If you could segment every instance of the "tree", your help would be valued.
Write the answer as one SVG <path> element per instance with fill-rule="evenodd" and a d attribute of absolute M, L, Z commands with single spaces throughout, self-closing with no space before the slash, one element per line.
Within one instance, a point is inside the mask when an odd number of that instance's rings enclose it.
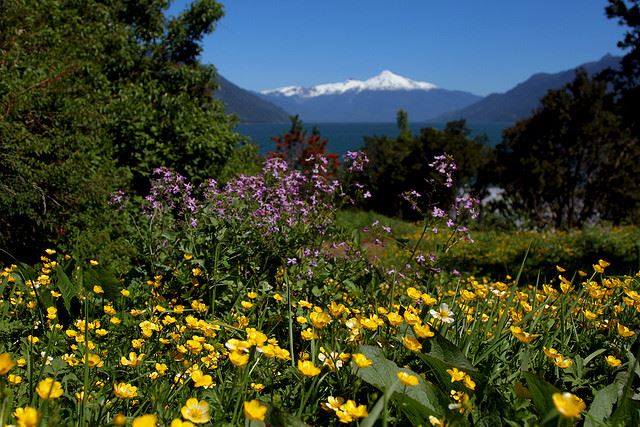
<path fill-rule="evenodd" d="M 607 77 L 612 81 L 617 97 L 617 103 L 624 121 L 632 130 L 634 136 L 640 136 L 640 120 L 638 112 L 640 111 L 640 0 L 608 0 L 608 5 L 605 10 L 608 18 L 618 20 L 619 24 L 628 28 L 623 40 L 617 43 L 618 47 L 628 51 L 621 61 L 621 66 L 619 70 L 609 70 Z"/>
<path fill-rule="evenodd" d="M 398 110 L 396 120 L 399 133 L 399 138 L 405 140 L 409 140 L 412 136 L 411 130 L 409 124 L 408 113 L 403 110 Z"/>
<path fill-rule="evenodd" d="M 605 219 L 618 223 L 628 216 L 640 200 L 640 183 L 638 179 L 640 152 L 637 142 L 622 125 L 622 119 L 615 111 L 612 95 L 607 93 L 607 82 L 590 79 L 584 71 L 579 70 L 574 81 L 559 90 L 551 90 L 541 101 L 541 106 L 531 117 L 521 121 L 504 132 L 503 143 L 497 147 L 501 186 L 505 189 L 505 197 L 513 208 L 529 217 L 534 225 L 567 228 L 579 226 L 589 221 Z"/>
<path fill-rule="evenodd" d="M 38 248 L 53 243 L 70 245 L 83 239 L 88 251 L 106 251 L 105 244 L 121 236 L 122 223 L 107 209 L 109 193 L 117 188 L 143 190 L 148 186 L 148 176 L 155 167 L 168 166 L 198 181 L 221 170 L 239 137 L 231 131 L 234 122 L 224 114 L 221 103 L 212 99 L 214 68 L 198 62 L 201 38 L 213 30 L 215 23 L 222 15 L 222 7 L 213 0 L 197 0 L 183 13 L 170 19 L 165 16 L 167 0 L 146 0 L 142 2 L 123 0 L 0 0 L 0 154 L 0 246 L 19 256 L 37 256 Z"/>
<path fill-rule="evenodd" d="M 335 176 L 339 165 L 338 156 L 328 151 L 327 148 L 328 140 L 321 138 L 320 131 L 317 127 L 313 128 L 310 136 L 307 136 L 307 132 L 302 121 L 298 115 L 290 116 L 291 126 L 289 131 L 285 135 L 271 137 L 276 145 L 276 151 L 269 153 L 269 157 L 279 157 L 287 161 L 290 168 L 301 170 L 306 173 L 311 172 L 314 166 L 318 161 L 318 155 L 327 160 L 326 168 L 328 175 Z"/>
<path fill-rule="evenodd" d="M 408 127 L 408 118 L 402 110 L 397 115 L 399 136 L 394 139 L 387 137 L 365 137 L 364 150 L 370 160 L 364 174 L 365 183 L 372 194 L 365 207 L 389 215 L 411 218 L 417 218 L 416 214 L 401 197 L 404 192 L 415 190 L 421 194 L 424 203 L 448 206 L 459 190 L 472 190 L 476 192 L 481 189 L 480 171 L 490 158 L 490 151 L 486 145 L 486 137 L 478 137 L 472 138 L 464 120 L 449 122 L 443 130 L 428 128 L 422 129 L 419 135 L 413 136 Z M 456 185 L 452 187 L 434 186 L 434 182 L 442 177 L 430 166 L 435 157 L 444 153 L 452 155 L 457 165 Z"/>

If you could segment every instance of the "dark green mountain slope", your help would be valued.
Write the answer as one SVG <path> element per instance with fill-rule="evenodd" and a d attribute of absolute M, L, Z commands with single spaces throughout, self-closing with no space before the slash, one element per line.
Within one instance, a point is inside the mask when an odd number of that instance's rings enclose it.
<path fill-rule="evenodd" d="M 221 100 L 224 104 L 227 113 L 231 113 L 237 115 L 242 123 L 273 123 L 288 122 L 289 115 L 282 109 L 249 91 L 241 88 L 219 75 L 217 75 L 217 82 L 220 88 L 214 93 L 214 97 Z"/>

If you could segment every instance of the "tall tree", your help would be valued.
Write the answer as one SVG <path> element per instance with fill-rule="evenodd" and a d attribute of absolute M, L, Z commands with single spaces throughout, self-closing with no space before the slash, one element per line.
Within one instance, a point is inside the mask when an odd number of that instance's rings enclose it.
<path fill-rule="evenodd" d="M 523 120 L 504 132 L 503 143 L 497 147 L 498 162 L 501 170 L 501 186 L 506 190 L 505 197 L 516 210 L 527 215 L 535 225 L 562 228 L 579 226 L 590 220 L 606 219 L 620 223 L 636 209 L 640 200 L 640 182 L 637 178 L 640 167 L 640 148 L 636 140 L 622 124 L 622 118 L 616 113 L 612 95 L 607 92 L 607 82 L 590 79 L 583 70 L 576 72 L 576 79 L 562 89 L 550 91 L 541 101 L 541 106 L 530 118 Z"/>
<path fill-rule="evenodd" d="M 403 110 L 399 110 L 396 116 L 396 120 L 399 133 L 399 138 L 403 140 L 408 141 L 412 137 L 411 130 L 409 124 L 409 120 L 407 112 Z"/>
<path fill-rule="evenodd" d="M 610 75 L 613 85 L 618 97 L 617 102 L 625 122 L 629 125 L 636 136 L 640 136 L 640 17 L 640 0 L 608 0 L 609 5 L 605 8 L 607 16 L 611 19 L 617 19 L 619 24 L 627 28 L 623 39 L 617 43 L 618 47 L 627 51 L 621 62 L 621 69 L 610 71 Z"/>

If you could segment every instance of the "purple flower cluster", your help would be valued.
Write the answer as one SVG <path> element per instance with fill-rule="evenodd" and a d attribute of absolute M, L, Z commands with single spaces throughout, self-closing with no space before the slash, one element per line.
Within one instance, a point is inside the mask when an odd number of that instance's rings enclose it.
<path fill-rule="evenodd" d="M 420 193 L 414 190 L 413 190 L 402 193 L 401 197 L 410 204 L 411 208 L 411 209 L 416 211 L 419 210 L 419 203 L 422 196 Z"/>
<path fill-rule="evenodd" d="M 362 173 L 369 162 L 369 160 L 366 154 L 362 151 L 347 151 L 344 157 L 344 162 L 347 164 L 346 169 L 351 172 Z"/>
<path fill-rule="evenodd" d="M 435 169 L 439 173 L 444 176 L 445 180 L 445 186 L 449 188 L 453 187 L 453 173 L 457 170 L 457 166 L 454 161 L 453 156 L 444 153 L 438 156 L 434 156 L 434 161 L 428 165 Z"/>
<path fill-rule="evenodd" d="M 326 212 L 332 209 L 332 197 L 339 186 L 338 182 L 327 178 L 326 162 L 317 159 L 310 173 L 306 175 L 300 171 L 289 169 L 287 162 L 280 158 L 274 157 L 265 161 L 262 174 L 254 176 L 241 176 L 229 182 L 224 188 L 220 189 L 215 181 L 210 180 L 205 191 L 205 201 L 215 215 L 229 222 L 250 224 L 253 229 L 258 231 L 265 237 L 277 234 L 284 237 L 294 228 L 299 225 L 309 225 L 317 232 L 323 233 L 328 224 Z"/>
<path fill-rule="evenodd" d="M 129 202 L 129 199 L 125 192 L 121 189 L 118 189 L 112 193 L 110 197 L 109 204 L 116 207 L 116 208 L 121 209 Z"/>
<path fill-rule="evenodd" d="M 456 216 L 467 215 L 472 219 L 477 219 L 479 215 L 479 211 L 478 208 L 480 204 L 479 199 L 473 197 L 467 194 L 456 198 L 455 204 Z"/>
<path fill-rule="evenodd" d="M 188 221 L 191 227 L 197 227 L 197 221 L 195 217 L 200 207 L 196 199 L 192 194 L 193 186 L 185 177 L 176 172 L 164 167 L 154 169 L 150 193 L 145 197 L 145 210 L 149 215 L 158 210 L 173 212 L 177 219 Z"/>

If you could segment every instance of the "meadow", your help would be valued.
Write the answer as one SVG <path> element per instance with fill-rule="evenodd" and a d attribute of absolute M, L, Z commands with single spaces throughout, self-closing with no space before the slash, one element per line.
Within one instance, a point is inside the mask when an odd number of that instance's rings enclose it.
<path fill-rule="evenodd" d="M 113 211 L 132 215 L 137 226 L 140 254 L 130 272 L 115 271 L 99 259 L 78 259 L 55 248 L 45 250 L 36 265 L 14 264 L 5 266 L 0 275 L 0 425 L 37 426 L 194 426 L 412 425 L 437 426 L 638 425 L 638 347 L 640 274 L 618 272 L 637 266 L 635 227 L 570 233 L 475 233 L 469 227 L 477 213 L 477 201 L 463 196 L 450 207 L 425 212 L 422 223 L 410 224 L 343 210 L 340 199 L 359 196 L 360 187 L 347 188 L 328 178 L 321 160 L 306 173 L 288 168 L 284 160 L 268 159 L 261 174 L 236 178 L 222 187 L 213 180 L 198 188 L 170 169 L 156 170 L 149 195 L 138 205 L 121 193 L 113 196 Z M 349 168 L 355 175 L 362 167 L 355 155 Z"/>

